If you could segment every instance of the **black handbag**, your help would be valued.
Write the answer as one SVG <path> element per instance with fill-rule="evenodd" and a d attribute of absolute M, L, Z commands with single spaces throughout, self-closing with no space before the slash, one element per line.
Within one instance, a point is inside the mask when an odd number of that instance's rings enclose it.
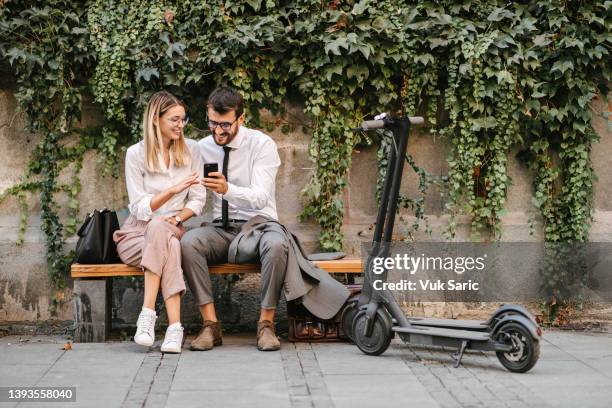
<path fill-rule="evenodd" d="M 85 220 L 79 229 L 77 233 L 79 237 L 76 247 L 76 262 L 83 264 L 99 264 L 122 263 L 117 253 L 116 246 L 113 237 L 113 233 L 119 229 L 118 219 L 115 211 L 104 209 L 102 211 L 96 210 L 87 215 Z"/>

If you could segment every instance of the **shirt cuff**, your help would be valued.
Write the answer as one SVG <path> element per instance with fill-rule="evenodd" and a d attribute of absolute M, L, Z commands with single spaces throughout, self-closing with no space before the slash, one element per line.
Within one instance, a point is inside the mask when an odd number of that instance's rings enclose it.
<path fill-rule="evenodd" d="M 197 201 L 190 201 L 185 204 L 185 208 L 187 208 L 191 210 L 194 214 L 194 216 L 198 216 L 201 215 L 203 207 L 202 203 Z"/>
<path fill-rule="evenodd" d="M 229 202 L 232 198 L 234 198 L 235 189 L 233 185 L 228 182 L 228 184 L 227 182 L 228 188 L 225 194 L 221 195 L 221 198 L 224 199 Z"/>
<path fill-rule="evenodd" d="M 134 215 L 137 220 L 146 221 L 151 220 L 153 216 L 153 212 L 150 205 L 153 195 L 147 195 L 142 198 L 135 204 L 129 206 L 130 213 Z"/>

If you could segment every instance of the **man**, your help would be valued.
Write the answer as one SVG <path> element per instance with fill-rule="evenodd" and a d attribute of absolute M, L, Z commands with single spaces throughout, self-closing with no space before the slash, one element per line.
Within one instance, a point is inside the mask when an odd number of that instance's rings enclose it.
<path fill-rule="evenodd" d="M 243 98 L 239 92 L 229 87 L 221 87 L 214 90 L 209 97 L 207 106 L 208 122 L 212 135 L 200 141 L 199 146 L 204 163 L 218 163 L 222 171 L 213 173 L 203 179 L 203 185 L 213 193 L 213 223 L 187 232 L 181 240 L 183 270 L 200 310 L 204 322 L 202 330 L 189 346 L 193 350 L 208 350 L 222 344 L 221 326 L 216 316 L 208 265 L 228 262 L 245 263 L 259 260 L 261 264 L 261 310 L 257 330 L 257 348 L 263 351 L 277 350 L 281 347 L 273 325 L 276 306 L 283 290 L 287 300 L 299 300 L 316 315 L 327 319 L 337 312 L 348 296 L 348 290 L 324 272 L 305 261 L 299 243 L 278 221 L 275 194 L 275 180 L 280 161 L 275 142 L 262 132 L 244 127 Z"/>

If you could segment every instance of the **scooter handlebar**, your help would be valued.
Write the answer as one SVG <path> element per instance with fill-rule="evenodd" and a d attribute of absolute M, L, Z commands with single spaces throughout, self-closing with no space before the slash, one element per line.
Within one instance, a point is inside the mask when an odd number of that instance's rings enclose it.
<path fill-rule="evenodd" d="M 365 131 L 370 130 L 380 129 L 384 128 L 385 124 L 386 123 L 382 120 L 371 120 L 367 121 L 363 121 L 361 125 L 361 129 Z"/>
<path fill-rule="evenodd" d="M 360 129 L 365 131 L 370 130 L 383 129 L 385 126 L 385 120 L 370 120 L 362 122 Z M 423 117 L 419 116 L 409 117 L 409 120 L 412 125 L 420 125 L 425 122 Z"/>
<path fill-rule="evenodd" d="M 413 117 L 409 117 L 409 120 L 412 125 L 420 125 L 424 124 L 425 121 L 423 117 L 419 116 L 415 116 Z"/>

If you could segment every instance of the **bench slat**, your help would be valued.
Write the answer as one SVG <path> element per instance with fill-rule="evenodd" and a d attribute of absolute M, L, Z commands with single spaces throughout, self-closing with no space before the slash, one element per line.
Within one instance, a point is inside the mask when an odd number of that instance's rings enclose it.
<path fill-rule="evenodd" d="M 120 277 L 129 276 L 141 276 L 144 274 L 139 267 L 135 267 L 122 264 L 71 264 L 71 274 L 72 278 Z M 362 268 L 361 259 L 356 258 L 328 261 L 314 261 L 313 263 L 330 273 L 362 273 Z M 222 264 L 218 265 L 210 266 L 210 274 L 216 274 L 256 273 L 260 272 L 260 264 Z"/>

